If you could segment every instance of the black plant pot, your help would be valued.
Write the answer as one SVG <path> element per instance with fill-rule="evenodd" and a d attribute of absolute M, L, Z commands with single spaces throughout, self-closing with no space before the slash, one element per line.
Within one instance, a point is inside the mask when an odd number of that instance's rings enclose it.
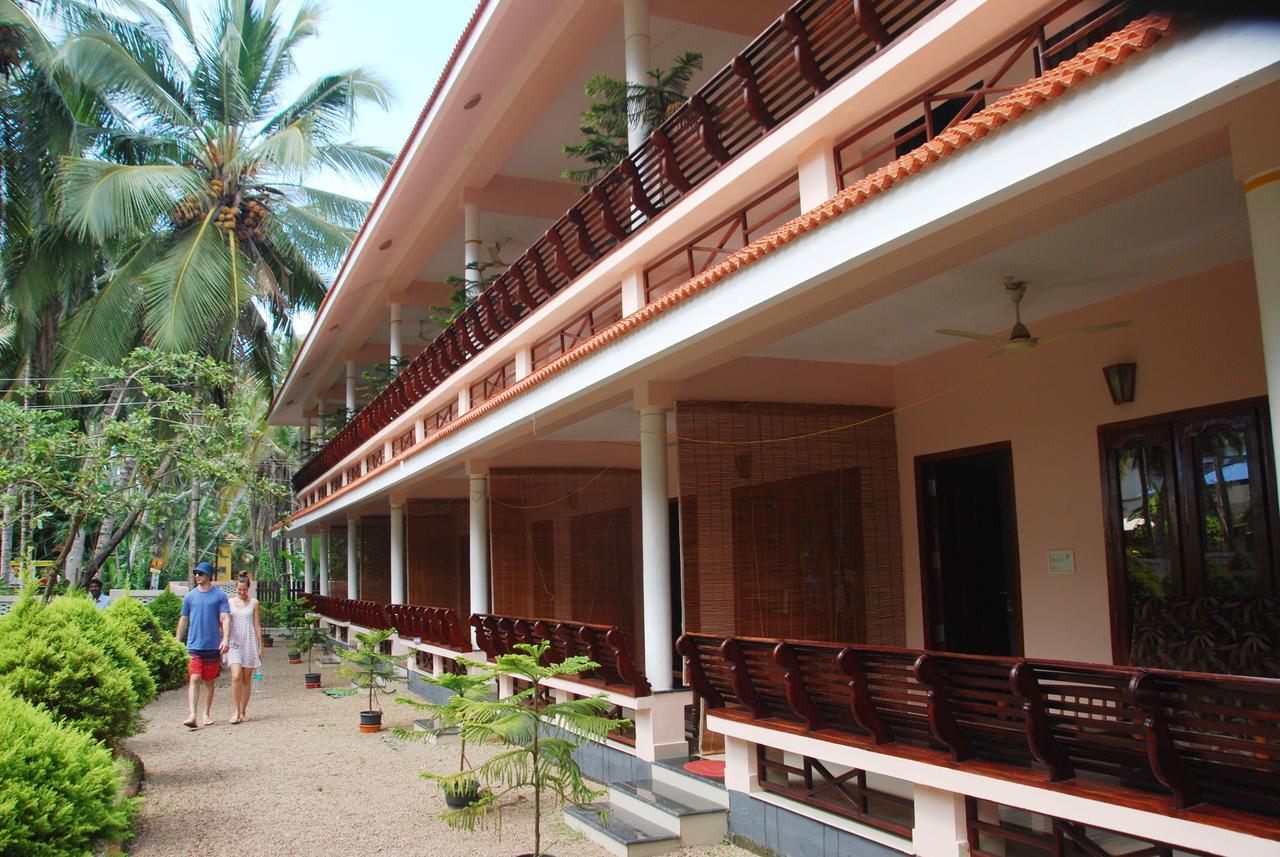
<path fill-rule="evenodd" d="M 479 783 L 472 781 L 467 790 L 457 793 L 452 793 L 448 791 L 444 791 L 444 796 L 446 804 L 450 809 L 460 809 L 471 805 L 480 799 Z"/>
<path fill-rule="evenodd" d="M 303 675 L 306 688 L 319 688 L 321 685 L 321 674 L 317 673 L 308 673 Z"/>
<path fill-rule="evenodd" d="M 269 635 L 263 634 L 263 644 L 264 648 L 273 648 L 273 638 Z"/>
<path fill-rule="evenodd" d="M 360 725 L 359 727 L 362 732 L 376 732 L 381 729 L 382 721 L 382 711 L 360 711 Z"/>

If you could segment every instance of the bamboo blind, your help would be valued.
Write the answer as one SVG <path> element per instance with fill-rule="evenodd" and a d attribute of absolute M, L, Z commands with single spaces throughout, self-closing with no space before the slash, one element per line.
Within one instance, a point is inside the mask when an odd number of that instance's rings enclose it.
<path fill-rule="evenodd" d="M 742 402 L 681 402 L 677 406 L 685 617 L 686 630 L 704 633 L 901 645 L 905 640 L 900 518 L 894 422 L 887 416 L 858 427 L 832 431 L 882 413 L 881 409 L 851 406 Z"/>
<path fill-rule="evenodd" d="M 359 597 L 363 600 L 369 600 L 384 604 L 390 603 L 390 516 L 363 516 L 359 523 L 359 554 L 358 559 L 359 581 Z"/>
<path fill-rule="evenodd" d="M 636 659 L 643 659 L 639 471 L 623 469 L 564 468 L 495 469 L 490 473 L 493 605 L 496 613 L 535 618 L 558 619 L 620 626 Z"/>
<path fill-rule="evenodd" d="M 468 503 L 466 499 L 411 500 L 406 507 L 406 555 L 407 601 L 412 604 L 453 609 L 464 623 L 470 613 L 469 586 L 469 536 Z"/>
<path fill-rule="evenodd" d="M 328 542 L 329 562 L 329 582 L 331 595 L 346 597 L 347 565 L 347 527 L 344 523 L 339 525 L 330 526 Z"/>

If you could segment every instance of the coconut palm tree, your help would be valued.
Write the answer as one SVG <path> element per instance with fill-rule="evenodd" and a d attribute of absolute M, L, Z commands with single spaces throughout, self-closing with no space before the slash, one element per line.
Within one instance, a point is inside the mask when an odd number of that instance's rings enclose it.
<path fill-rule="evenodd" d="M 162 349 L 195 350 L 251 367 L 266 381 L 278 376 L 272 332 L 290 334 L 293 311 L 317 307 L 325 290 L 325 276 L 337 268 L 368 208 L 363 202 L 304 183 L 318 170 L 330 170 L 362 180 L 381 181 L 391 162 L 389 152 L 347 140 L 357 111 L 366 105 L 388 106 L 388 90 L 371 72 L 357 68 L 320 77 L 287 104 L 282 92 L 294 69 L 294 51 L 317 32 L 319 3 L 305 1 L 290 24 L 281 23 L 278 0 L 221 0 L 213 14 L 198 27 L 186 0 L 154 0 L 155 23 L 145 21 L 132 31 L 86 25 L 71 33 L 59 50 L 59 63 L 79 80 L 94 81 L 118 114 L 131 120 L 128 130 L 104 129 L 84 152 L 61 162 L 58 198 L 61 220 L 75 236 L 115 248 L 114 262 L 99 280 L 94 297 L 68 324 L 65 353 L 111 361 L 141 341 Z"/>

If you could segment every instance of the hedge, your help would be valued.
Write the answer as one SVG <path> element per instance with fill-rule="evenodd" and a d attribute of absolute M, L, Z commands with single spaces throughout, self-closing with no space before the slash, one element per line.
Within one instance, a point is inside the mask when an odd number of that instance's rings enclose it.
<path fill-rule="evenodd" d="M 156 618 L 162 629 L 171 634 L 175 634 L 181 611 L 182 600 L 167 589 L 151 601 L 148 608 Z"/>
<path fill-rule="evenodd" d="M 152 612 L 143 604 L 133 598 L 118 598 L 106 610 L 104 615 L 124 640 L 134 648 L 147 665 L 158 690 L 168 690 L 185 684 L 187 679 L 187 653 L 185 647 L 175 639 L 172 632 L 165 632 Z"/>
<path fill-rule="evenodd" d="M 26 857 L 58 857 L 87 854 L 97 845 L 120 841 L 126 836 L 138 801 L 120 797 L 120 775 L 110 752 L 82 732 L 57 723 L 46 712 L 0 688 L 0 855 L 22 855 Z"/>
<path fill-rule="evenodd" d="M 139 710 L 155 699 L 157 692 L 156 683 L 147 664 L 130 643 L 123 639 L 98 608 L 86 598 L 75 595 L 69 595 L 56 598 L 43 612 L 43 619 L 54 624 L 71 623 L 77 626 L 86 637 L 106 654 L 107 658 L 125 674 L 133 688 Z"/>

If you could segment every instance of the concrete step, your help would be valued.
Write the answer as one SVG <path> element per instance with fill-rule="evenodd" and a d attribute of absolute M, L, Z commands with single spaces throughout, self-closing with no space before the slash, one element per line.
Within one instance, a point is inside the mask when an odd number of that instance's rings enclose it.
<path fill-rule="evenodd" d="M 567 805 L 564 809 L 564 819 L 568 826 L 582 833 L 589 839 L 618 857 L 645 857 L 668 853 L 682 846 L 677 835 L 611 803 L 607 802 L 580 806 Z"/>
<path fill-rule="evenodd" d="M 723 781 L 696 775 L 684 770 L 683 764 L 697 757 L 679 757 L 659 760 L 652 765 L 651 774 L 654 781 L 666 783 L 705 800 L 713 802 L 726 809 L 729 805 L 728 794 Z"/>
<path fill-rule="evenodd" d="M 701 797 L 669 783 L 647 779 L 609 784 L 610 804 L 678 835 L 682 846 L 715 844 L 721 841 L 727 833 L 727 812 L 720 803 Z"/>

